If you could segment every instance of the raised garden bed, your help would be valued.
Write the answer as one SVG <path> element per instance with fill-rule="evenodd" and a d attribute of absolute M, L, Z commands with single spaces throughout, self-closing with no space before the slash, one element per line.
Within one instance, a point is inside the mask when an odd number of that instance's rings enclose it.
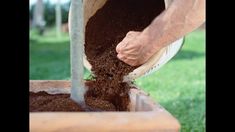
<path fill-rule="evenodd" d="M 64 131 L 75 132 L 79 131 L 83 132 L 90 131 L 104 132 L 111 131 L 144 131 L 165 131 L 176 132 L 180 130 L 180 125 L 176 118 L 173 117 L 173 116 L 157 103 L 152 100 L 147 94 L 138 88 L 136 89 L 130 89 L 130 112 L 75 112 L 30 112 L 30 132 L 51 132 Z M 71 84 L 70 81 L 60 80 L 30 80 L 30 91 L 33 92 L 45 91 L 50 94 L 69 93 Z"/>

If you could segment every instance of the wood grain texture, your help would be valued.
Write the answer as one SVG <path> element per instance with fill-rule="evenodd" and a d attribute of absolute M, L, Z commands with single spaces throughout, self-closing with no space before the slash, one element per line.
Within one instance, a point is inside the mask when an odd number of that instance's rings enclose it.
<path fill-rule="evenodd" d="M 30 131 L 33 132 L 90 132 L 141 132 L 159 132 L 165 132 L 163 131 L 172 132 L 176 132 L 179 130 L 179 126 L 175 119 L 174 119 L 169 115 L 163 112 L 134 112 L 130 113 L 126 112 L 113 112 L 95 113 L 97 112 L 91 113 L 66 113 L 61 113 L 30 113 Z"/>

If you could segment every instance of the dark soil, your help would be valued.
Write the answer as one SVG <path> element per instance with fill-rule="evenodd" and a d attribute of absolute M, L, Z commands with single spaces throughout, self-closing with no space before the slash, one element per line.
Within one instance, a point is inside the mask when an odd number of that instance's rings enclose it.
<path fill-rule="evenodd" d="M 164 9 L 164 0 L 108 0 L 106 4 L 100 9 L 90 18 L 86 26 L 85 39 L 85 52 L 88 60 L 92 66 L 92 71 L 94 75 L 92 83 L 93 83 L 93 87 L 90 87 L 87 92 L 86 97 L 92 97 L 101 100 L 107 101 L 110 106 L 115 106 L 116 111 L 128 111 L 128 105 L 130 101 L 128 93 L 131 87 L 126 83 L 123 82 L 123 77 L 138 67 L 132 67 L 125 63 L 121 61 L 117 58 L 117 54 L 115 49 L 117 44 L 123 39 L 128 31 L 141 31 L 150 24 L 153 19 L 161 13 Z"/>
<path fill-rule="evenodd" d="M 80 106 L 75 103 L 75 102 L 70 99 L 70 95 L 68 94 L 60 94 L 52 95 L 45 92 L 40 92 L 36 93 L 30 92 L 30 112 L 48 111 L 83 111 Z"/>
<path fill-rule="evenodd" d="M 141 31 L 150 24 L 153 19 L 161 13 L 164 9 L 164 0 L 108 0 L 104 6 L 95 13 L 95 15 L 90 18 L 86 26 L 85 39 L 85 53 L 89 62 L 92 66 L 92 71 L 94 75 L 87 85 L 89 87 L 87 92 L 85 96 L 86 104 L 93 108 L 97 110 L 108 111 L 128 111 L 128 105 L 130 101 L 128 93 L 129 93 L 130 87 L 128 83 L 123 82 L 123 76 L 124 76 L 133 71 L 136 67 L 132 67 L 121 61 L 117 58 L 117 54 L 115 49 L 117 44 L 123 39 L 128 31 Z M 77 104 L 70 99 L 70 95 L 64 94 L 50 95 L 44 92 L 36 93 L 30 93 L 30 111 L 84 111 Z"/>
<path fill-rule="evenodd" d="M 70 98 L 70 94 L 48 94 L 47 92 L 43 91 L 35 93 L 34 92 L 30 92 L 30 112 L 34 112 L 53 111 L 114 111 L 116 110 L 115 106 L 107 101 L 92 97 L 86 97 L 86 104 L 87 104 L 91 107 L 87 107 L 86 110 L 82 109 L 79 105 Z M 94 87 L 92 82 L 91 84 L 90 81 L 88 81 L 84 84 L 89 87 Z"/>

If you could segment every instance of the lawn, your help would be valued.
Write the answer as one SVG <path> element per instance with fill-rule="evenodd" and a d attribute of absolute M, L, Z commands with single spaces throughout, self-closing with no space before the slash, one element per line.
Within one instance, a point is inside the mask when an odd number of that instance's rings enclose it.
<path fill-rule="evenodd" d="M 180 121 L 182 127 L 181 132 L 201 132 L 205 131 L 205 30 L 196 30 L 186 36 L 184 45 L 180 52 L 169 62 L 158 71 L 148 76 L 137 79 L 135 83 L 149 93 L 152 98 L 158 102 Z M 53 28 L 47 30 L 44 36 L 38 36 L 35 30 L 30 30 L 30 80 L 68 80 L 70 77 L 69 38 L 68 34 L 64 33 L 60 39 L 57 39 L 54 32 Z M 89 72 L 85 69 L 84 79 L 89 76 Z"/>

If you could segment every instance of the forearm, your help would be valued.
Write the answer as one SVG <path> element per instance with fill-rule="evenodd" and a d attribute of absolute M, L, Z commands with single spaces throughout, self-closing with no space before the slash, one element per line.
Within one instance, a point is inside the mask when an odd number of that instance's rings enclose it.
<path fill-rule="evenodd" d="M 178 39 L 182 37 L 188 33 L 194 30 L 202 24 L 205 20 L 205 0 L 174 0 L 173 2 L 168 9 L 167 9 L 152 22 L 142 33 L 144 36 L 148 37 L 149 41 L 149 42 L 153 47 L 152 49 L 156 52 L 163 47 L 164 47 Z"/>

